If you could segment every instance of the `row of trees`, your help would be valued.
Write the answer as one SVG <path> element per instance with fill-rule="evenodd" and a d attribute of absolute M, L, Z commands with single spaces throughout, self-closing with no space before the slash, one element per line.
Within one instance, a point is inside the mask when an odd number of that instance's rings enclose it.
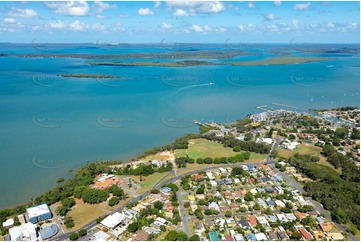
<path fill-rule="evenodd" d="M 120 175 L 134 175 L 139 176 L 139 175 L 143 176 L 147 176 L 152 174 L 156 172 L 162 173 L 171 171 L 173 167 L 172 164 L 173 163 L 167 162 L 167 164 L 163 164 L 159 167 L 149 164 L 148 165 L 144 164 L 139 165 L 137 168 L 133 169 L 130 164 L 127 165 L 123 168 L 118 168 L 115 173 L 115 174 Z"/>
<path fill-rule="evenodd" d="M 175 163 L 177 164 L 178 168 L 186 167 L 186 164 L 189 163 L 191 164 L 196 162 L 198 164 L 222 164 L 233 163 L 242 162 L 246 160 L 249 160 L 250 156 L 250 152 L 243 152 L 245 153 L 234 155 L 236 156 L 228 157 L 221 157 L 213 158 L 209 157 L 205 158 L 199 158 L 195 160 L 189 157 L 179 157 L 175 159 Z"/>

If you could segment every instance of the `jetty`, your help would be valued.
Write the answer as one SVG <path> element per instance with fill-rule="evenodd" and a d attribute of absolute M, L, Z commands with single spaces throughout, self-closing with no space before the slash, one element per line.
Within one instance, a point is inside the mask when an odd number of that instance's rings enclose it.
<path fill-rule="evenodd" d="M 307 111 L 309 111 L 308 109 L 304 108 L 302 108 L 294 106 L 283 104 L 279 103 L 275 103 L 273 102 L 270 104 L 277 106 L 285 107 L 295 109 Z"/>

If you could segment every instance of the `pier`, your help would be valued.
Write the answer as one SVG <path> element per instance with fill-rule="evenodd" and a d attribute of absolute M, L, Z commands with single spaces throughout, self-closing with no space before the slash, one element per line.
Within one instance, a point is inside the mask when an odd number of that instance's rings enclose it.
<path fill-rule="evenodd" d="M 284 107 L 295 109 L 307 111 L 309 111 L 308 109 L 304 108 L 302 108 L 294 106 L 284 104 L 276 103 L 272 102 L 274 103 L 271 103 L 272 105 Z"/>

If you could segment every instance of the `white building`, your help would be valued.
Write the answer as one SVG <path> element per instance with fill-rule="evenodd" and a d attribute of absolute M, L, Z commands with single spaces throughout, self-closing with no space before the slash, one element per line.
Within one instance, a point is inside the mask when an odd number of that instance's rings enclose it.
<path fill-rule="evenodd" d="M 269 145 L 272 144 L 273 140 L 270 138 L 257 138 L 256 142 L 258 143 L 263 142 L 261 143 L 265 143 Z"/>
<path fill-rule="evenodd" d="M 213 202 L 209 204 L 209 209 L 214 209 L 219 212 L 220 210 L 219 205 L 217 203 Z"/>
<path fill-rule="evenodd" d="M 3 221 L 2 225 L 4 228 L 10 227 L 14 225 L 14 219 L 12 218 L 7 219 L 4 223 Z"/>
<path fill-rule="evenodd" d="M 268 241 L 268 239 L 264 233 L 256 233 L 255 236 L 258 242 L 259 241 Z"/>
<path fill-rule="evenodd" d="M 110 229 L 112 229 L 116 227 L 118 225 L 125 219 L 124 215 L 123 215 L 118 212 L 115 213 L 111 215 L 110 215 L 103 220 L 102 219 L 101 224 L 105 226 Z"/>
<path fill-rule="evenodd" d="M 215 178 L 212 172 L 208 172 L 206 173 L 207 177 L 211 180 L 214 180 Z"/>
<path fill-rule="evenodd" d="M 36 225 L 33 224 L 29 222 L 30 223 L 23 224 L 19 226 L 13 227 L 9 229 L 9 234 L 12 241 L 20 241 L 29 240 L 34 241 L 38 240 L 36 230 Z"/>
<path fill-rule="evenodd" d="M 212 180 L 210 182 L 211 186 L 216 187 L 218 184 L 216 181 Z"/>
<path fill-rule="evenodd" d="M 46 204 L 39 204 L 41 205 L 34 206 L 27 209 L 27 216 L 29 221 L 33 223 L 36 223 L 43 220 L 50 219 L 52 216 L 52 214 L 49 208 Z"/>

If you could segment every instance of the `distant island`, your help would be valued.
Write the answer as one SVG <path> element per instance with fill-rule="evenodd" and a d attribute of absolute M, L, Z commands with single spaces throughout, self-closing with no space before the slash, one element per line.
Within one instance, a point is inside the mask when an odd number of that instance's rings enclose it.
<path fill-rule="evenodd" d="M 316 57 L 273 57 L 263 60 L 250 61 L 246 61 L 238 62 L 240 61 L 228 62 L 213 62 L 205 61 L 189 60 L 173 62 L 161 62 L 157 61 L 149 62 L 86 62 L 87 64 L 94 65 L 122 66 L 147 66 L 170 67 L 184 67 L 193 66 L 216 65 L 221 65 L 244 66 L 269 65 L 276 65 L 297 64 L 315 62 L 333 60 L 336 58 Z"/>

